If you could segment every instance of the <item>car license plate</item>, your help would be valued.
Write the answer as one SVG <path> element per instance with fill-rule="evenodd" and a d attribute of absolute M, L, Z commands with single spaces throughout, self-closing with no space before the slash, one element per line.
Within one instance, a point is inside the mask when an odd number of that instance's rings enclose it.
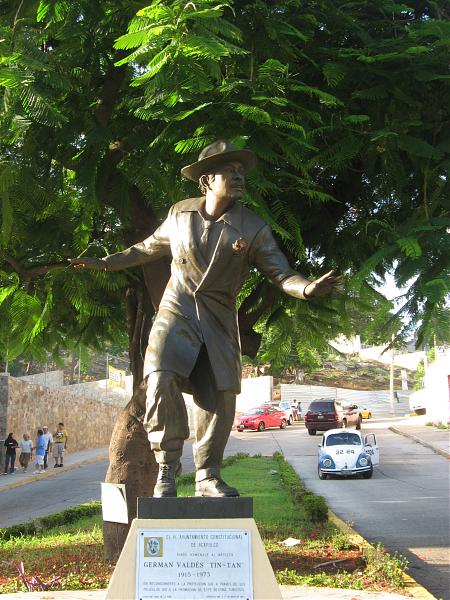
<path fill-rule="evenodd" d="M 322 415 L 318 415 L 318 419 L 324 419 L 324 416 Z"/>

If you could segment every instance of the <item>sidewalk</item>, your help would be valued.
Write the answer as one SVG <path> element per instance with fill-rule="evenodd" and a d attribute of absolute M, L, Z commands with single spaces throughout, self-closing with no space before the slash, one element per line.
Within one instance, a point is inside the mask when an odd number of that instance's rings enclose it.
<path fill-rule="evenodd" d="M 282 595 L 283 600 L 302 600 L 308 598 L 312 598 L 318 600 L 324 599 L 337 600 L 404 600 L 408 596 L 391 593 L 381 592 L 370 592 L 354 590 L 331 588 L 318 588 L 302 586 L 280 586 L 280 590 Z M 106 594 L 105 590 L 85 590 L 87 591 L 45 592 L 32 592 L 7 594 L 0 596 L 5 600 L 103 600 Z"/>
<path fill-rule="evenodd" d="M 388 427 L 391 431 L 409 438 L 422 445 L 447 458 L 450 458 L 450 430 L 441 430 L 433 426 L 426 426 L 425 424 L 428 420 L 425 415 L 418 417 L 409 417 L 394 426 Z"/>
<path fill-rule="evenodd" d="M 63 472 L 71 470 L 80 466 L 108 458 L 108 447 L 103 447 L 71 453 L 67 453 L 64 458 L 64 468 L 53 468 L 53 458 L 50 457 L 49 467 L 43 474 L 32 474 L 35 469 L 34 464 L 31 463 L 26 473 L 23 473 L 22 468 L 17 465 L 18 461 L 16 461 L 16 470 L 14 474 L 0 475 L 0 492 L 7 489 L 11 489 L 23 486 L 35 481 L 53 477 Z"/>

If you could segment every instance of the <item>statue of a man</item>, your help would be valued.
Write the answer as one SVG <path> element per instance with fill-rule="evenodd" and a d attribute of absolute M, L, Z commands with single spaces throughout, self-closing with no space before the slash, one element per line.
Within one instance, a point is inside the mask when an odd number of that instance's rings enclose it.
<path fill-rule="evenodd" d="M 179 470 L 184 440 L 189 437 L 188 416 L 182 392 L 188 390 L 193 394 L 195 439 L 193 448 L 196 471 L 196 496 L 239 496 L 238 491 L 224 482 L 220 473 L 224 451 L 234 419 L 236 394 L 240 392 L 241 356 L 236 305 L 236 297 L 251 268 L 256 268 L 289 295 L 304 299 L 329 293 L 341 283 L 331 272 L 314 281 L 309 281 L 292 269 L 277 245 L 269 227 L 262 219 L 239 202 L 244 192 L 245 174 L 256 166 L 256 157 L 251 150 L 236 150 L 227 141 L 218 141 L 204 148 L 196 162 L 180 170 L 183 176 L 199 183 L 203 196 L 184 200 L 172 206 L 166 219 L 152 236 L 124 251 L 98 259 L 73 259 L 72 266 L 116 271 L 168 256 L 172 256 L 171 275 L 150 333 L 144 367 L 144 377 L 148 377 L 146 411 L 144 423 L 159 469 L 153 497 L 176 497 L 176 475 Z"/>

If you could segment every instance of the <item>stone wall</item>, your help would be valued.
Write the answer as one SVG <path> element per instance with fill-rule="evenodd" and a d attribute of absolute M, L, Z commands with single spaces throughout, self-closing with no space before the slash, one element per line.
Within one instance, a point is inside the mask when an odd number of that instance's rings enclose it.
<path fill-rule="evenodd" d="M 67 393 L 64 388 L 56 389 L 50 389 L 41 385 L 30 384 L 10 376 L 0 375 L 0 439 L 4 439 L 9 432 L 13 432 L 19 441 L 25 431 L 35 440 L 37 428 L 47 424 L 51 433 L 55 432 L 58 422 L 63 421 L 69 436 L 68 451 L 72 452 L 91 448 L 108 446 L 115 422 L 122 408 L 102 402 L 101 397 L 97 400 L 84 398 Z"/>
<path fill-rule="evenodd" d="M 8 389 L 8 383 L 9 377 L 6 375 L 0 375 L 0 439 L 5 439 L 9 431 L 7 431 L 7 414 L 9 394 Z M 0 449 L 0 456 L 2 452 Z"/>

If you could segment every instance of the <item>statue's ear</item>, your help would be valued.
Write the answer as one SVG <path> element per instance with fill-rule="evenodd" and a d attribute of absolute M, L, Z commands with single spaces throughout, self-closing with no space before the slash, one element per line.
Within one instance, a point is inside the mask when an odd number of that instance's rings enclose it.
<path fill-rule="evenodd" d="M 203 174 L 199 179 L 199 185 L 200 189 L 202 189 L 207 190 L 205 189 L 209 188 L 209 176 L 205 174 Z"/>

